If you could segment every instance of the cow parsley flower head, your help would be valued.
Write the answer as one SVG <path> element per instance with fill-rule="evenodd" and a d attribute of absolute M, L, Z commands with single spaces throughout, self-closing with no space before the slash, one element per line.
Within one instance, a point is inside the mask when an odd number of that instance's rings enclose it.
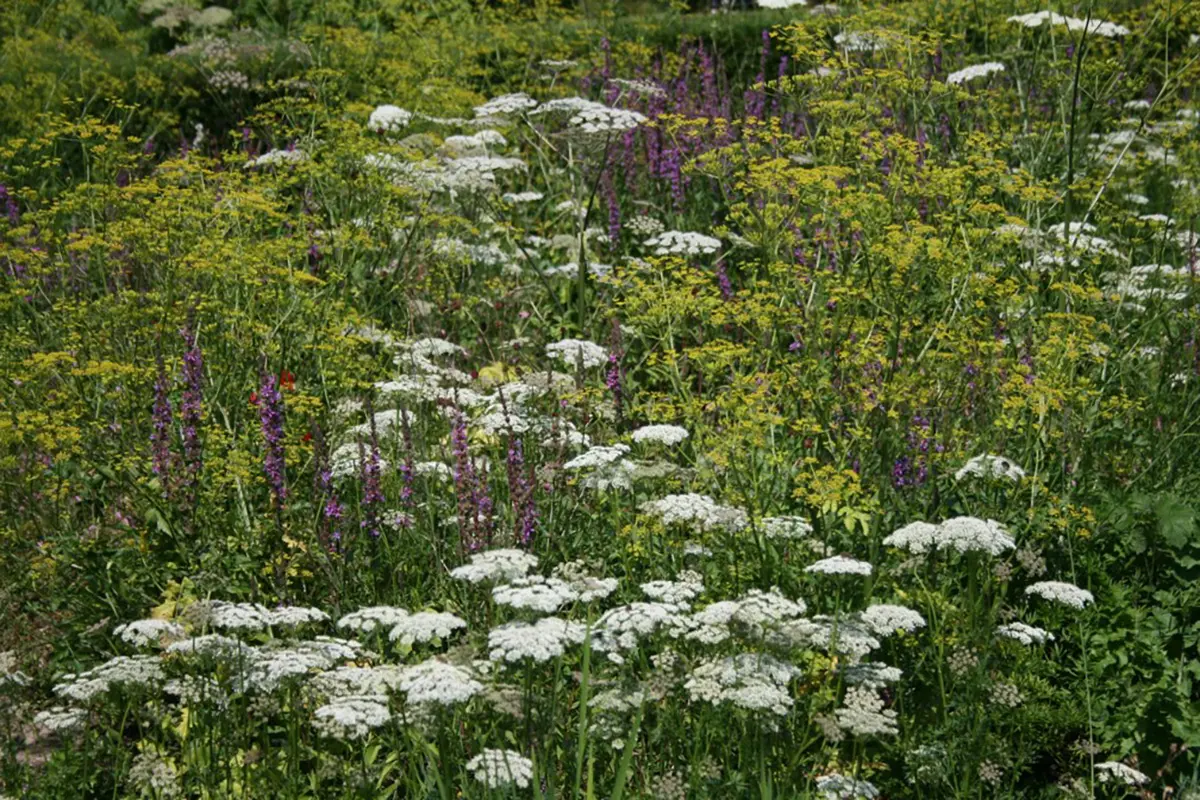
<path fill-rule="evenodd" d="M 320 650 L 297 646 L 281 648 L 263 653 L 252 664 L 246 679 L 247 686 L 262 692 L 272 692 L 284 685 L 305 680 L 314 674 L 325 670 L 333 666 L 337 659 Z"/>
<path fill-rule="evenodd" d="M 848 688 L 843 701 L 843 707 L 835 710 L 835 718 L 840 728 L 854 736 L 875 736 L 894 735 L 898 734 L 897 713 L 894 709 L 886 709 L 884 701 L 877 690 L 864 685 Z"/>
<path fill-rule="evenodd" d="M 715 704 L 728 703 L 737 707 L 754 711 L 768 711 L 784 717 L 789 712 L 793 703 L 787 683 L 799 673 L 796 668 L 771 656 L 757 653 L 742 653 L 735 656 L 702 662 L 691 673 L 684 686 L 693 701 L 703 701 Z"/>
<path fill-rule="evenodd" d="M 834 575 L 859 575 L 868 576 L 872 574 L 873 568 L 870 563 L 839 555 L 821 560 L 804 568 L 805 573 L 816 573 Z"/>
<path fill-rule="evenodd" d="M 699 576 L 693 573 L 676 581 L 666 580 L 659 580 L 643 583 L 640 587 L 643 593 L 650 599 L 678 606 L 682 608 L 687 608 L 691 601 L 700 595 L 704 588 Z"/>
<path fill-rule="evenodd" d="M 562 655 L 567 645 L 582 643 L 587 633 L 585 626 L 553 617 L 539 619 L 536 623 L 511 622 L 493 629 L 488 636 L 489 657 L 494 661 L 517 662 L 530 659 L 536 662 L 545 662 Z"/>
<path fill-rule="evenodd" d="M 466 628 L 466 622 L 452 613 L 423 611 L 401 619 L 388 635 L 390 640 L 399 642 L 406 646 L 448 638 L 455 630 Z"/>
<path fill-rule="evenodd" d="M 622 444 L 617 444 L 612 446 L 594 446 L 584 453 L 566 462 L 563 466 L 563 470 L 572 470 L 602 468 L 609 466 L 623 458 L 630 452 L 630 446 Z"/>
<path fill-rule="evenodd" d="M 60 706 L 55 707 L 39 712 L 34 716 L 33 723 L 36 727 L 52 733 L 68 733 L 83 728 L 87 721 L 88 715 L 87 711 L 82 709 Z"/>
<path fill-rule="evenodd" d="M 496 749 L 486 749 L 467 762 L 466 769 L 481 783 L 491 789 L 497 789 L 515 785 L 520 788 L 528 788 L 533 778 L 533 764 L 531 760 L 513 751 Z"/>
<path fill-rule="evenodd" d="M 691 257 L 716 253 L 721 247 L 721 240 L 696 232 L 671 230 L 663 232 L 648 239 L 644 243 L 646 247 L 653 248 L 656 255 L 679 255 Z"/>
<path fill-rule="evenodd" d="M 511 580 L 524 576 L 531 570 L 537 567 L 538 559 L 534 555 L 518 549 L 502 548 L 477 553 L 471 557 L 468 563 L 451 571 L 451 577 L 471 583 Z"/>
<path fill-rule="evenodd" d="M 938 526 L 924 521 L 917 521 L 908 524 L 898 529 L 884 539 L 883 544 L 905 550 L 911 553 L 925 553 L 935 551 L 938 546 Z"/>
<path fill-rule="evenodd" d="M 180 655 L 187 655 L 210 656 L 232 661 L 248 662 L 256 656 L 257 650 L 253 647 L 239 640 L 217 634 L 207 634 L 177 641 L 169 645 L 166 649 L 167 654 Z"/>
<path fill-rule="evenodd" d="M 674 425 L 649 425 L 636 429 L 631 436 L 632 440 L 637 443 L 654 442 L 669 446 L 678 444 L 689 438 L 689 433 L 686 428 Z"/>
<path fill-rule="evenodd" d="M 949 74 L 946 78 L 946 84 L 959 85 L 981 77 L 985 77 L 994 73 L 1002 72 L 1006 69 L 1003 64 L 996 62 L 987 62 L 982 64 L 972 65 L 965 68 Z"/>
<path fill-rule="evenodd" d="M 594 645 L 596 650 L 608 653 L 611 660 L 621 663 L 620 653 L 635 650 L 640 639 L 661 631 L 673 636 L 685 631 L 687 623 L 678 607 L 670 604 L 657 602 L 635 602 L 606 611 L 597 621 L 594 630 Z"/>
<path fill-rule="evenodd" d="M 1055 640 L 1053 634 L 1040 628 L 1017 621 L 998 626 L 996 632 L 999 637 L 1015 640 L 1021 644 L 1029 646 Z"/>
<path fill-rule="evenodd" d="M 922 522 L 911 523 L 894 532 L 883 540 L 884 545 L 897 547 L 917 554 L 949 549 L 959 553 L 980 551 L 994 556 L 1015 548 L 1015 542 L 999 522 L 964 516 L 950 519 L 938 525 Z"/>
<path fill-rule="evenodd" d="M 916 611 L 901 605 L 877 604 L 868 607 L 862 613 L 862 621 L 876 634 L 883 637 L 889 636 L 899 630 L 903 630 L 910 633 L 926 626 L 924 618 Z"/>
<path fill-rule="evenodd" d="M 343 616 L 337 623 L 337 628 L 349 630 L 359 633 L 370 633 L 378 629 L 393 628 L 409 615 L 408 611 L 402 608 L 389 606 L 372 606 L 358 609 Z"/>
<path fill-rule="evenodd" d="M 331 698 L 368 695 L 375 696 L 385 696 L 389 693 L 398 690 L 404 667 L 389 664 L 374 666 L 342 666 L 315 676 L 311 684 L 314 689 Z"/>
<path fill-rule="evenodd" d="M 211 627 L 223 630 L 243 632 L 258 632 L 266 629 L 271 623 L 271 612 L 262 605 L 254 603 L 231 603 L 223 601 L 212 601 L 207 604 L 208 616 L 208 623 Z M 197 603 L 191 608 L 196 608 L 201 605 Z"/>
<path fill-rule="evenodd" d="M 140 655 L 136 656 L 117 656 L 102 664 L 76 675 L 65 675 L 62 682 L 54 686 L 53 692 L 61 697 L 80 703 L 86 703 L 106 693 L 115 686 L 143 687 L 161 684 L 165 678 L 159 659 L 155 656 Z"/>
<path fill-rule="evenodd" d="M 1141 786 L 1147 784 L 1150 780 L 1149 776 L 1120 762 L 1104 762 L 1094 765 L 1097 773 L 1097 780 L 1102 783 L 1116 782 L 1131 786 Z"/>
<path fill-rule="evenodd" d="M 569 119 L 568 124 L 573 132 L 590 136 L 603 136 L 632 130 L 647 121 L 647 117 L 636 111 L 599 105 L 581 110 Z"/>
<path fill-rule="evenodd" d="M 413 119 L 413 113 L 394 105 L 380 105 L 373 110 L 368 121 L 368 128 L 373 131 L 384 132 L 395 132 L 407 127 Z"/>
<path fill-rule="evenodd" d="M 899 682 L 903 673 L 900 668 L 877 662 L 863 662 L 846 666 L 843 672 L 846 683 L 853 686 L 859 685 L 874 689 L 880 689 Z"/>
<path fill-rule="evenodd" d="M 971 458 L 955 474 L 955 479 L 960 481 L 969 476 L 1004 479 L 1014 482 L 1020 481 L 1026 474 L 1022 468 L 1010 459 L 1000 456 L 986 454 Z"/>
<path fill-rule="evenodd" d="M 884 40 L 877 36 L 868 33 L 850 32 L 843 31 L 834 36 L 834 42 L 842 49 L 848 52 L 871 52 L 886 49 L 888 45 Z"/>
<path fill-rule="evenodd" d="M 378 695 L 339 697 L 316 709 L 314 713 L 314 728 L 324 736 L 341 740 L 363 739 L 370 731 L 387 724 L 391 717 L 386 698 Z"/>
<path fill-rule="evenodd" d="M 294 606 L 296 607 L 281 607 L 271 610 L 269 614 L 272 625 L 289 628 L 293 628 L 303 625 L 323 622 L 327 622 L 330 618 L 326 612 L 315 608 Z"/>
<path fill-rule="evenodd" d="M 640 509 L 643 513 L 650 514 L 658 517 L 664 526 L 675 524 L 683 524 L 701 531 L 723 530 L 738 531 L 748 526 L 748 517 L 743 510 L 719 505 L 709 496 L 692 493 L 668 495 L 660 499 L 643 503 Z"/>
<path fill-rule="evenodd" d="M 1024 592 L 1028 595 L 1035 595 L 1045 599 L 1078 609 L 1082 609 L 1087 605 L 1095 601 L 1091 592 L 1066 582 L 1052 581 L 1044 581 L 1027 586 Z"/>
<path fill-rule="evenodd" d="M 525 93 L 513 93 L 492 98 L 485 103 L 474 108 L 476 118 L 481 119 L 511 116 L 537 107 L 538 102 Z"/>
<path fill-rule="evenodd" d="M 813 529 L 810 523 L 802 517 L 796 516 L 785 516 L 781 517 L 768 517 L 761 520 L 764 537 L 768 539 L 803 539 L 812 533 Z"/>
<path fill-rule="evenodd" d="M 119 625 L 113 630 L 113 635 L 134 646 L 144 646 L 152 644 L 161 646 L 165 646 L 173 642 L 186 638 L 187 634 L 183 626 L 178 623 L 161 619 L 143 619 Z"/>
<path fill-rule="evenodd" d="M 135 756 L 127 774 L 128 781 L 140 795 L 148 795 L 165 800 L 182 797 L 183 793 L 180 785 L 178 772 L 173 763 L 154 750 L 146 749 Z"/>
<path fill-rule="evenodd" d="M 413 666 L 405 668 L 398 684 L 401 691 L 405 692 L 409 703 L 415 705 L 424 705 L 428 704 L 447 706 L 465 702 L 483 691 L 484 687 L 461 668 L 436 659 L 430 659 Z"/>
<path fill-rule="evenodd" d="M 879 797 L 879 790 L 871 783 L 835 773 L 817 777 L 815 782 L 818 790 L 823 796 L 824 800 L 874 800 Z"/>
<path fill-rule="evenodd" d="M 608 362 L 608 352 L 601 346 L 591 341 L 574 339 L 565 339 L 546 346 L 546 356 L 564 362 L 569 366 L 581 365 L 585 368 L 592 368 L 600 366 Z"/>
<path fill-rule="evenodd" d="M 517 193 L 505 193 L 502 197 L 503 201 L 510 204 L 522 204 L 536 202 L 542 200 L 544 196 L 541 192 L 533 191 L 525 191 Z"/>
<path fill-rule="evenodd" d="M 577 599 L 577 594 L 568 583 L 557 578 L 545 578 L 540 575 L 514 579 L 511 583 L 495 586 L 492 591 L 493 599 L 496 603 L 514 608 L 528 610 L 540 613 L 552 613 L 563 606 L 573 602 Z"/>

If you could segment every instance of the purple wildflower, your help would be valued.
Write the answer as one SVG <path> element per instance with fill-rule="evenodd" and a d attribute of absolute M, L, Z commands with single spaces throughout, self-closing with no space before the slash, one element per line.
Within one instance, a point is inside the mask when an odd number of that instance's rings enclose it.
<path fill-rule="evenodd" d="M 173 419 L 169 396 L 170 384 L 167 376 L 163 359 L 160 353 L 157 359 L 157 377 L 154 385 L 153 428 L 151 435 L 152 459 L 152 470 L 155 475 L 159 476 L 164 487 L 164 495 L 169 484 L 172 463 L 171 442 Z"/>
<path fill-rule="evenodd" d="M 283 404 L 276 376 L 266 372 L 263 377 L 259 397 L 259 413 L 262 432 L 265 443 L 264 470 L 277 506 L 282 508 L 287 495 L 285 468 Z"/>
<path fill-rule="evenodd" d="M 184 476 L 184 485 L 190 488 L 195 484 L 201 468 L 202 452 L 199 429 L 202 422 L 202 409 L 203 359 L 201 351 L 197 344 L 195 334 L 188 326 L 179 330 L 186 347 L 183 358 L 182 367 L 183 387 L 180 411 L 183 444 Z"/>

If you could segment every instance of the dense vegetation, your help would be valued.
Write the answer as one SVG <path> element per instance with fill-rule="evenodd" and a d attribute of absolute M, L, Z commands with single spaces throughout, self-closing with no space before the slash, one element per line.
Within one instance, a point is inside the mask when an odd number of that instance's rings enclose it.
<path fill-rule="evenodd" d="M 213 7 L 162 0 L 15 0 L 0 9 L 0 602 L 0 796 L 12 798 L 739 798 L 1200 797 L 1200 283 L 1199 5 L 1173 0 L 1107 0 L 1046 10 L 998 0 L 812 6 L 774 0 L 753 11 L 606 3 L 227 0 Z"/>

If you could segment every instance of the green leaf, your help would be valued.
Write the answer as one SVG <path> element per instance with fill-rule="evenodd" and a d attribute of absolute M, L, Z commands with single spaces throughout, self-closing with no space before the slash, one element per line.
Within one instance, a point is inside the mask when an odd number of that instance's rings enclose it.
<path fill-rule="evenodd" d="M 1178 549 L 1188 545 L 1196 530 L 1197 511 L 1176 497 L 1165 495 L 1159 497 L 1153 509 L 1158 523 L 1158 532 L 1166 544 L 1173 548 Z"/>

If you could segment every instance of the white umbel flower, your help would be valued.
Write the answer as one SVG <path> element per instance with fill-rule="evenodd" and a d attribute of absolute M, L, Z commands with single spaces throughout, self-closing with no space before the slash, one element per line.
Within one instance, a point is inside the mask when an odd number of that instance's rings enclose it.
<path fill-rule="evenodd" d="M 675 425 L 660 425 L 643 426 L 634 431 L 631 436 L 632 440 L 639 443 L 648 442 L 653 442 L 671 446 L 681 443 L 689 437 L 688 429 Z"/>
<path fill-rule="evenodd" d="M 1006 69 L 1002 63 L 994 62 L 987 62 L 982 64 L 968 66 L 963 69 L 949 74 L 946 78 L 946 83 L 952 85 L 959 85 L 975 79 L 988 76 L 994 73 L 1002 72 Z"/>
<path fill-rule="evenodd" d="M 1132 786 L 1141 786 L 1147 784 L 1150 780 L 1149 776 L 1120 762 L 1103 762 L 1095 765 L 1098 781 L 1102 783 L 1117 782 Z"/>
<path fill-rule="evenodd" d="M 899 732 L 896 723 L 897 713 L 894 709 L 886 709 L 884 701 L 875 689 L 864 686 L 855 686 L 847 690 L 842 707 L 835 711 L 835 718 L 839 727 L 854 736 L 874 736 L 895 735 Z"/>
<path fill-rule="evenodd" d="M 36 727 L 52 733 L 66 733 L 81 729 L 86 723 L 89 714 L 82 709 L 58 706 L 37 713 L 34 717 L 33 722 Z"/>
<path fill-rule="evenodd" d="M 567 645 L 582 643 L 587 633 L 586 626 L 549 616 L 532 624 L 524 622 L 511 622 L 493 629 L 488 636 L 489 657 L 493 660 L 513 663 L 528 659 L 538 662 L 545 662 L 562 655 Z"/>
<path fill-rule="evenodd" d="M 397 691 L 405 668 L 395 665 L 367 666 L 343 666 L 317 675 L 313 680 L 311 685 L 320 692 L 330 697 L 344 697 L 368 695 L 386 696 L 389 692 Z"/>
<path fill-rule="evenodd" d="M 698 576 L 693 574 L 683 579 L 675 581 L 667 580 L 659 580 L 643 583 L 640 587 L 644 595 L 650 599 L 685 608 L 697 597 L 703 592 L 704 587 Z"/>
<path fill-rule="evenodd" d="M 1025 646 L 1039 645 L 1054 640 L 1053 634 L 1038 627 L 1032 626 L 1018 621 L 997 626 L 996 633 L 998 637 L 1014 640 Z"/>
<path fill-rule="evenodd" d="M 439 705 L 448 706 L 466 702 L 484 690 L 483 685 L 474 679 L 463 669 L 436 659 L 431 659 L 405 669 L 398 685 L 406 695 L 409 703 L 416 705 Z"/>
<path fill-rule="evenodd" d="M 383 726 L 391 719 L 386 697 L 375 695 L 338 697 L 325 705 L 318 707 L 314 713 L 314 728 L 324 736 L 341 740 L 363 739 L 370 731 Z"/>
<path fill-rule="evenodd" d="M 873 568 L 870 563 L 843 556 L 839 555 L 821 560 L 804 568 L 804 572 L 834 575 L 859 575 L 868 576 L 872 574 Z"/>
<path fill-rule="evenodd" d="M 564 470 L 572 471 L 576 470 L 608 467 L 626 456 L 630 451 L 629 445 L 617 444 L 612 446 L 594 446 L 584 453 L 566 462 L 563 466 Z"/>
<path fill-rule="evenodd" d="M 895 531 L 883 540 L 884 545 L 895 547 L 919 554 L 948 549 L 961 553 L 973 551 L 982 551 L 994 556 L 1015 548 L 1015 542 L 1000 523 L 993 520 L 984 520 L 966 516 L 949 519 L 937 526 L 923 521 L 911 523 Z"/>
<path fill-rule="evenodd" d="M 401 130 L 409 125 L 413 117 L 412 113 L 397 106 L 384 104 L 377 107 L 372 111 L 368 121 L 368 128 L 373 131 L 384 132 L 393 132 Z"/>
<path fill-rule="evenodd" d="M 1024 592 L 1028 595 L 1035 595 L 1045 599 L 1078 609 L 1082 609 L 1087 605 L 1094 602 L 1094 597 L 1091 592 L 1066 582 L 1052 581 L 1044 581 L 1027 586 Z"/>
<path fill-rule="evenodd" d="M 466 622 L 455 615 L 447 612 L 422 611 L 411 615 L 399 621 L 389 634 L 389 640 L 408 646 L 448 638 L 455 630 L 466 629 Z"/>
<path fill-rule="evenodd" d="M 610 654 L 610 660 L 620 661 L 619 652 L 635 650 L 640 639 L 661 631 L 673 636 L 683 632 L 687 623 L 677 606 L 656 602 L 634 602 L 607 611 L 597 620 L 594 632 L 596 649 Z"/>
<path fill-rule="evenodd" d="M 376 630 L 386 628 L 391 629 L 409 616 L 409 612 L 403 608 L 388 606 L 372 606 L 358 609 L 343 616 L 337 623 L 337 628 L 353 631 L 359 633 L 370 633 Z"/>
<path fill-rule="evenodd" d="M 715 704 L 728 703 L 737 707 L 753 711 L 767 711 L 783 716 L 790 711 L 793 701 L 787 685 L 798 672 L 796 668 L 767 655 L 755 653 L 743 653 L 731 657 L 703 662 L 692 671 L 684 686 L 694 701 L 704 701 Z"/>
<path fill-rule="evenodd" d="M 297 627 L 301 625 L 327 622 L 330 618 L 327 613 L 319 609 L 308 607 L 280 607 L 270 611 L 270 619 L 272 625 L 290 628 Z"/>
<path fill-rule="evenodd" d="M 853 686 L 865 686 L 872 689 L 880 689 L 899 682 L 904 672 L 899 668 L 877 662 L 863 662 L 856 664 L 848 665 L 844 670 L 844 678 L 847 684 Z"/>
<path fill-rule="evenodd" d="M 512 580 L 524 576 L 531 570 L 537 567 L 538 561 L 537 557 L 522 550 L 506 548 L 480 552 L 473 555 L 468 563 L 451 571 L 451 577 L 471 583 L 478 583 L 503 580 Z"/>
<path fill-rule="evenodd" d="M 569 119 L 568 124 L 572 131 L 580 134 L 601 136 L 633 130 L 647 121 L 647 117 L 636 111 L 605 106 L 597 106 L 581 110 Z"/>
<path fill-rule="evenodd" d="M 492 594 L 496 603 L 514 608 L 543 613 L 552 613 L 563 606 L 573 602 L 577 599 L 577 595 L 568 583 L 557 578 L 546 578 L 539 576 L 514 579 L 511 583 L 494 587 Z"/>
<path fill-rule="evenodd" d="M 876 634 L 883 637 L 889 636 L 899 630 L 903 630 L 910 633 L 924 627 L 926 622 L 920 613 L 914 610 L 901 605 L 877 604 L 868 607 L 862 613 L 862 621 Z"/>
<path fill-rule="evenodd" d="M 160 684 L 165 678 L 159 659 L 154 656 L 118 656 L 92 669 L 76 675 L 65 675 L 62 682 L 54 686 L 54 693 L 68 700 L 80 703 L 86 703 L 106 693 L 114 686 L 147 686 Z"/>
<path fill-rule="evenodd" d="M 538 102 L 525 93 L 513 93 L 492 98 L 485 103 L 474 108 L 475 118 L 504 117 L 514 115 L 535 108 Z"/>
<path fill-rule="evenodd" d="M 1024 478 L 1026 474 L 1022 468 L 1010 459 L 996 455 L 986 454 L 971 458 L 955 474 L 955 479 L 960 481 L 967 477 L 996 478 L 1017 482 Z"/>
<path fill-rule="evenodd" d="M 644 243 L 646 247 L 653 248 L 656 255 L 679 255 L 691 257 L 716 253 L 722 247 L 719 239 L 696 232 L 671 230 L 659 234 L 648 239 Z"/>
<path fill-rule="evenodd" d="M 740 531 L 748 525 L 748 517 L 743 510 L 718 504 L 709 496 L 692 493 L 668 495 L 660 499 L 643 503 L 640 508 L 643 513 L 651 514 L 659 518 L 663 525 L 683 524 L 704 532 L 720 529 L 732 531 Z"/>
<path fill-rule="evenodd" d="M 804 538 L 812 533 L 813 529 L 810 523 L 802 517 L 796 516 L 785 516 L 781 517 L 768 517 L 761 520 L 761 524 L 764 537 L 768 539 L 783 539 L 787 540 Z"/>
<path fill-rule="evenodd" d="M 257 656 L 257 649 L 239 640 L 217 634 L 207 634 L 201 636 L 189 638 L 172 643 L 165 649 L 168 654 L 211 656 L 231 661 L 249 662 Z"/>
<path fill-rule="evenodd" d="M 258 632 L 266 629 L 271 623 L 271 612 L 258 603 L 232 603 L 221 601 L 211 601 L 208 605 L 208 622 L 210 626 L 222 630 L 245 632 Z"/>
<path fill-rule="evenodd" d="M 815 782 L 818 790 L 823 796 L 823 800 L 874 800 L 879 797 L 879 790 L 871 783 L 835 773 L 817 777 Z"/>
<path fill-rule="evenodd" d="M 119 625 L 113 631 L 113 635 L 130 644 L 136 646 L 156 645 L 165 646 L 173 642 L 186 638 L 186 632 L 183 626 L 178 623 L 161 619 L 143 619 Z"/>
<path fill-rule="evenodd" d="M 584 368 L 593 368 L 608 362 L 608 353 L 602 346 L 590 341 L 575 339 L 565 339 L 547 345 L 545 351 L 548 357 L 564 362 L 571 367 L 581 364 Z"/>
<path fill-rule="evenodd" d="M 466 769 L 481 783 L 491 789 L 497 789 L 515 785 L 520 788 L 528 788 L 533 778 L 533 764 L 531 760 L 513 751 L 496 749 L 486 749 L 467 762 Z"/>

